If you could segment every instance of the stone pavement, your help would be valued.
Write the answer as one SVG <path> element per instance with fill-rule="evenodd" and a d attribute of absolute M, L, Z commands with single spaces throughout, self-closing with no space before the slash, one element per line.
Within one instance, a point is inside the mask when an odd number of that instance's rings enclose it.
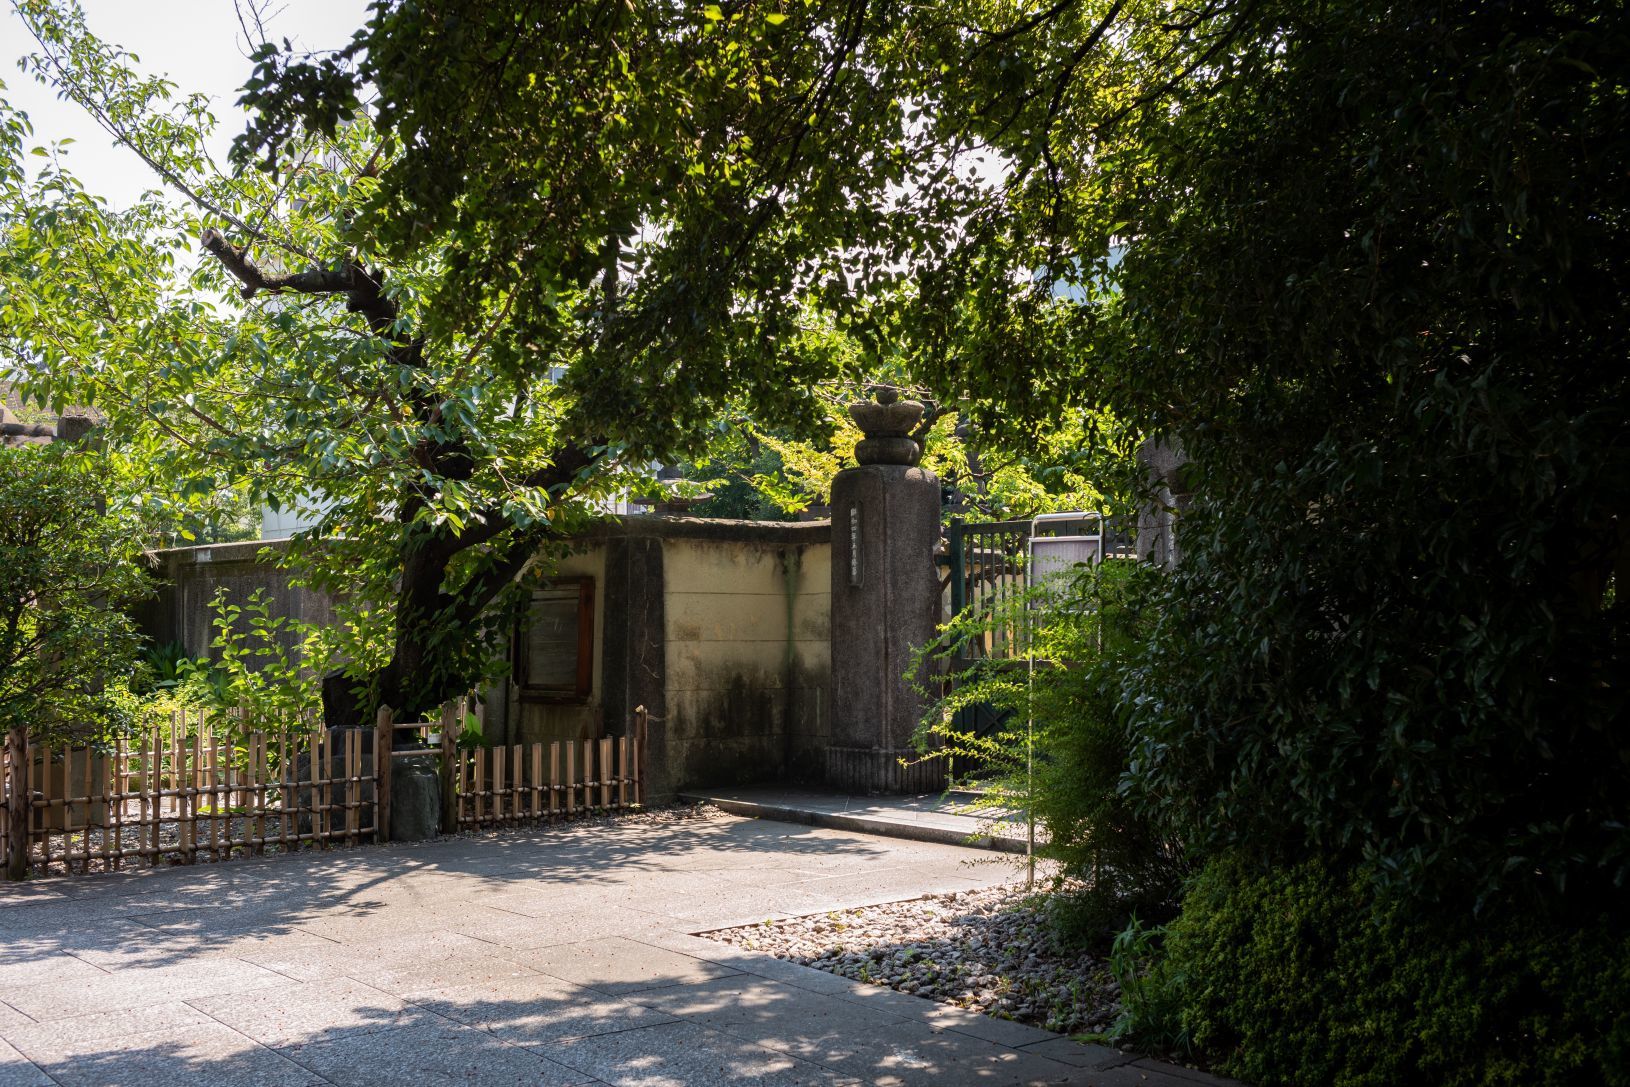
<path fill-rule="evenodd" d="M 768 785 L 686 792 L 684 799 L 706 802 L 737 815 L 855 831 L 870 834 L 955 845 L 970 845 L 1012 853 L 1026 853 L 1026 827 L 1019 813 L 1001 819 L 1001 813 L 976 811 L 970 794 L 939 792 L 914 796 L 860 796 L 831 791 L 774 785 Z"/>
<path fill-rule="evenodd" d="M 688 934 L 763 919 L 989 885 L 1014 874 L 988 852 L 721 816 L 710 820 L 566 825 L 480 836 L 0 887 L 0 1087 L 196 1084 L 214 1087 L 395 1087 L 399 1084 L 636 1085 L 643 1087 L 811 1084 L 986 1085 L 1052 1083 L 1189 1087 L 1216 1080 L 725 946 Z"/>

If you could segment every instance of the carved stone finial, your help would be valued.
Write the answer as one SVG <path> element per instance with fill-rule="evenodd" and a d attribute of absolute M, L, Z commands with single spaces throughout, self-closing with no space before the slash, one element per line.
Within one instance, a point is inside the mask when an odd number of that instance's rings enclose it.
<path fill-rule="evenodd" d="M 923 416 L 925 406 L 916 400 L 899 400 L 899 391 L 896 387 L 877 385 L 868 390 L 877 400 L 856 402 L 849 405 L 849 413 L 865 437 L 855 447 L 856 462 L 860 464 L 893 464 L 913 466 L 920 461 L 922 449 L 910 435 Z"/>

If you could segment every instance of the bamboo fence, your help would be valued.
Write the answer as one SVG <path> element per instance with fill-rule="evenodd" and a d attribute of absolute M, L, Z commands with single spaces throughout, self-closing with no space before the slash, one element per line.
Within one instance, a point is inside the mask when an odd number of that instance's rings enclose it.
<path fill-rule="evenodd" d="M 452 781 L 444 781 L 443 832 L 513 823 L 630 810 L 644 805 L 642 763 L 648 718 L 643 706 L 637 709 L 630 735 L 593 739 L 541 742 L 460 749 L 447 742 L 453 731 L 445 720 L 442 732 L 444 774 L 451 767 Z"/>
<path fill-rule="evenodd" d="M 642 706 L 627 737 L 466 748 L 456 745 L 464 707 L 462 700 L 444 705 L 440 721 L 399 724 L 383 709 L 373 730 L 293 728 L 243 731 L 233 722 L 178 715 L 167 726 L 102 747 L 33 745 L 21 729 L 8 732 L 0 765 L 0 854 L 10 879 L 42 874 L 119 870 L 130 864 L 188 864 L 248 855 L 389 840 L 391 763 L 406 756 L 439 756 L 443 831 L 636 808 L 644 801 L 640 770 L 646 725 Z"/>
<path fill-rule="evenodd" d="M 10 870 L 21 850 L 24 869 L 40 874 L 118 870 L 130 864 L 192 863 L 313 846 L 354 845 L 374 837 L 376 782 L 372 753 L 361 730 L 322 731 L 298 726 L 290 729 L 241 731 L 232 724 L 189 714 L 173 717 L 169 725 L 101 747 L 33 744 L 13 733 L 6 746 L 4 771 L 7 799 L 4 833 Z"/>

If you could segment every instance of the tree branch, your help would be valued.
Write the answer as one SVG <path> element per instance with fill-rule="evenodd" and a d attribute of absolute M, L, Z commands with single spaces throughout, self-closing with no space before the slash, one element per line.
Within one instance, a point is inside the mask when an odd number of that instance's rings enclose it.
<path fill-rule="evenodd" d="M 218 229 L 208 228 L 201 235 L 202 245 L 243 285 L 239 293 L 247 300 L 262 290 L 272 293 L 291 292 L 313 295 L 345 295 L 348 309 L 363 315 L 377 335 L 385 336 L 398 314 L 398 307 L 383 294 L 379 280 L 355 261 L 349 261 L 343 269 L 312 269 L 279 275 L 268 274 L 247 256 L 247 247 L 232 246 Z"/>

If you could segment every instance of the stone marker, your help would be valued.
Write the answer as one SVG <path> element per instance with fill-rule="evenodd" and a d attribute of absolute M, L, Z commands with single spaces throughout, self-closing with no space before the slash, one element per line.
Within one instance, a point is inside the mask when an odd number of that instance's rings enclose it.
<path fill-rule="evenodd" d="M 390 795 L 390 836 L 392 841 L 420 841 L 434 838 L 439 834 L 441 797 L 440 782 L 434 756 L 416 755 L 397 759 L 392 767 Z"/>

